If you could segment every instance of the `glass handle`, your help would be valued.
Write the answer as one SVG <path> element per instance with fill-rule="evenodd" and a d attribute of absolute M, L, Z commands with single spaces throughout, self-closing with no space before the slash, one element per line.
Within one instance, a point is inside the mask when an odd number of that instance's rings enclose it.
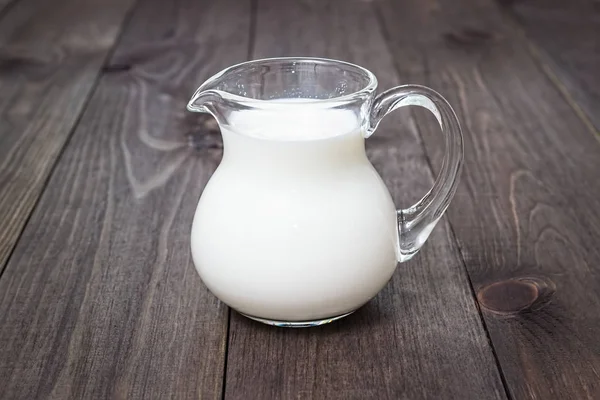
<path fill-rule="evenodd" d="M 397 222 L 399 238 L 399 262 L 407 261 L 418 252 L 445 211 L 454 195 L 456 190 L 463 161 L 463 140 L 460 125 L 455 113 L 449 104 L 440 94 L 429 88 L 417 85 L 404 85 L 387 90 L 376 97 L 371 108 L 370 125 L 366 133 L 366 138 L 370 136 L 375 130 L 382 118 L 389 113 L 401 107 L 414 105 L 426 108 L 434 114 L 440 126 L 445 139 L 446 151 L 441 170 L 432 188 L 423 198 L 411 207 L 397 211 Z"/>

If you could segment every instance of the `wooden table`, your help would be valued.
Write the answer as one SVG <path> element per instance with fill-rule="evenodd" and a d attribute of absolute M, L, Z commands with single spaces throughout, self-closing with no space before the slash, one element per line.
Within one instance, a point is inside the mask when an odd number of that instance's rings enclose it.
<path fill-rule="evenodd" d="M 214 398 L 239 399 L 599 399 L 600 393 L 600 7 L 593 0 L 502 0 L 296 0 L 0 0 L 0 399 Z M 447 97 L 462 121 L 465 137 L 466 168 L 455 200 L 419 256 L 398 268 L 392 280 L 377 297 L 352 316 L 327 326 L 300 330 L 267 327 L 233 313 L 208 292 L 194 270 L 188 249 L 191 220 L 199 195 L 221 158 L 221 140 L 213 121 L 184 110 L 190 94 L 206 78 L 225 67 L 247 59 L 288 55 L 309 55 L 343 59 L 368 67 L 378 76 L 381 89 L 408 82 L 429 85 Z M 387 119 L 368 144 L 368 153 L 400 205 L 408 205 L 426 192 L 444 154 L 433 117 L 409 109 Z"/>

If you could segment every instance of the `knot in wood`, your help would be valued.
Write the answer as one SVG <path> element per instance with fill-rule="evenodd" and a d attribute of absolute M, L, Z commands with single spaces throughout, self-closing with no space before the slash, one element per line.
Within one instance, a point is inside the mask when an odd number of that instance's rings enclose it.
<path fill-rule="evenodd" d="M 501 314 L 515 314 L 527 310 L 534 310 L 539 308 L 546 303 L 555 290 L 555 285 L 547 279 L 533 278 L 520 278 L 510 279 L 493 283 L 480 289 L 477 294 L 477 300 L 481 306 L 490 311 Z"/>

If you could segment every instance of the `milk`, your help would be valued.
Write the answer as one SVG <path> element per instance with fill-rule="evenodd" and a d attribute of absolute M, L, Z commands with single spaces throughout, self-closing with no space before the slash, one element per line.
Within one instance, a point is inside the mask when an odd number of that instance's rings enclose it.
<path fill-rule="evenodd" d="M 378 293 L 390 278 L 396 266 L 398 245 L 395 208 L 390 195 L 379 176 L 367 159 L 358 119 L 352 111 L 327 109 L 312 103 L 266 111 L 238 111 L 229 116 L 227 123 L 221 123 L 224 146 L 223 160 L 204 190 L 195 215 L 192 230 L 192 253 L 195 265 L 204 283 L 219 298 L 233 308 L 250 316 L 281 321 L 312 321 L 346 314 L 361 306 Z"/>

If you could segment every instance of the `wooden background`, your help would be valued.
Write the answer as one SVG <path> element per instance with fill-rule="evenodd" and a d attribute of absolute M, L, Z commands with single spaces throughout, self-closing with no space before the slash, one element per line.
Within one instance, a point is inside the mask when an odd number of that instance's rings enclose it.
<path fill-rule="evenodd" d="M 600 6 L 594 0 L 286 0 L 0 0 L 0 399 L 213 398 L 240 399 L 599 399 L 600 391 Z M 189 96 L 202 81 L 223 68 L 246 59 L 288 55 L 320 56 L 347 60 L 367 67 L 377 75 L 382 89 L 406 82 L 428 85 L 445 95 L 458 113 L 465 133 L 465 168 L 457 197 L 417 258 L 399 267 L 390 283 L 377 297 L 353 315 L 331 325 L 302 330 L 278 329 L 255 323 L 231 311 L 208 292 L 194 270 L 189 253 L 189 230 L 198 197 L 223 154 L 219 133 L 211 119 L 184 111 Z M 422 112 L 402 110 L 387 119 L 368 144 L 368 154 L 400 205 L 409 205 L 428 190 L 444 156 L 434 118 Z"/>

